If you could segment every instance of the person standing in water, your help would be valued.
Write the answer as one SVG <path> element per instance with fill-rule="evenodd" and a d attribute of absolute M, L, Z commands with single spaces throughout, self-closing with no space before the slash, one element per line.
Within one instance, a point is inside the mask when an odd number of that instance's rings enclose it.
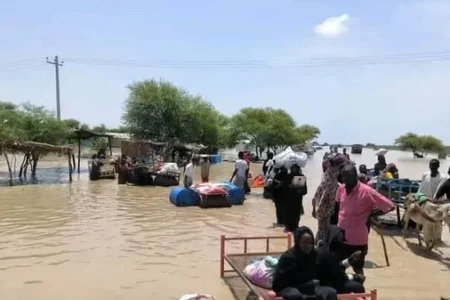
<path fill-rule="evenodd" d="M 274 176 L 272 184 L 273 201 L 275 205 L 276 215 L 276 223 L 274 223 L 274 226 L 282 227 L 286 227 L 285 216 L 285 196 L 284 194 L 285 190 L 282 183 L 287 181 L 288 173 L 287 169 L 283 166 L 278 168 Z"/>
<path fill-rule="evenodd" d="M 328 157 L 329 165 L 328 169 L 325 172 L 312 200 L 313 210 L 313 217 L 317 219 L 318 225 L 317 240 L 325 240 L 327 236 L 327 231 L 331 223 L 337 224 L 337 219 L 332 217 L 335 216 L 335 211 L 336 201 L 335 203 L 336 194 L 339 184 L 338 179 L 341 167 L 348 162 L 343 154 L 333 153 Z"/>
<path fill-rule="evenodd" d="M 282 193 L 284 198 L 284 219 L 286 228 L 285 229 L 286 232 L 294 232 L 298 227 L 301 215 L 303 215 L 304 211 L 302 202 L 303 196 L 307 194 L 307 189 L 306 178 L 302 172 L 300 167 L 296 164 L 291 166 L 290 171 L 284 178 L 281 184 Z"/>
<path fill-rule="evenodd" d="M 264 176 L 267 176 L 267 172 L 271 170 L 270 169 L 273 165 L 273 160 L 274 154 L 272 152 L 268 152 L 267 154 L 267 158 L 264 162 L 262 168 L 262 169 Z"/>
<path fill-rule="evenodd" d="M 395 209 L 395 205 L 389 200 L 374 189 L 367 185 L 359 182 L 357 169 L 354 165 L 348 164 L 343 167 L 341 173 L 344 184 L 339 186 L 336 193 L 336 201 L 339 208 L 338 226 L 344 230 L 345 234 L 345 242 L 340 252 L 341 257 L 340 260 L 344 260 L 357 251 L 361 251 L 360 259 L 352 265 L 354 271 L 358 274 L 364 274 L 363 270 L 365 257 L 368 251 L 368 239 L 369 229 L 367 225 L 370 217 L 377 216 L 387 213 Z"/>
<path fill-rule="evenodd" d="M 184 171 L 184 185 L 187 189 L 188 188 L 193 185 L 194 181 L 193 179 L 195 170 L 195 166 L 197 165 L 197 161 L 196 158 L 191 158 L 193 159 L 189 159 L 189 161 L 187 165 L 185 166 Z"/>
<path fill-rule="evenodd" d="M 350 157 L 348 153 L 347 155 L 347 149 L 345 148 L 343 148 L 343 155 L 345 156 L 348 161 L 350 161 Z"/>
<path fill-rule="evenodd" d="M 206 156 L 204 156 L 202 161 L 200 164 L 201 171 L 201 175 L 202 183 L 210 182 L 209 181 L 210 168 L 211 164 L 208 157 Z"/>
<path fill-rule="evenodd" d="M 245 188 L 245 184 L 247 180 L 249 170 L 249 166 L 248 164 L 244 159 L 244 154 L 242 151 L 238 152 L 238 160 L 236 160 L 234 170 L 230 180 L 230 182 L 232 182 L 237 186 L 244 189 Z"/>

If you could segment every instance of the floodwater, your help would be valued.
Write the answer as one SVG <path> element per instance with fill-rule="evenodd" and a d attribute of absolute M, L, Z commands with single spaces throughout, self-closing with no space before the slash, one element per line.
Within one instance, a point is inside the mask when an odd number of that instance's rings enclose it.
<path fill-rule="evenodd" d="M 72 184 L 65 182 L 67 175 L 60 172 L 54 184 L 23 185 L 12 187 L 0 186 L 0 298 L 9 300 L 18 299 L 83 299 L 87 300 L 136 299 L 178 299 L 182 294 L 200 292 L 207 293 L 219 300 L 244 299 L 248 291 L 237 281 L 230 287 L 219 277 L 219 238 L 221 234 L 232 236 L 241 235 L 282 235 L 281 228 L 271 228 L 274 218 L 274 209 L 271 201 L 263 199 L 260 190 L 254 190 L 244 205 L 223 209 L 177 208 L 168 202 L 169 188 L 120 186 L 115 181 L 105 180 L 89 183 L 87 174 L 75 175 Z M 375 232 L 371 232 L 366 287 L 378 289 L 380 299 L 439 299 L 439 295 L 450 295 L 449 279 L 450 253 L 448 246 L 442 246 L 430 256 L 425 256 L 417 246 L 417 239 L 411 238 L 406 241 L 396 233 L 390 233 L 386 240 L 391 266 L 386 268 L 380 238 Z M 316 229 L 315 220 L 310 216 L 311 210 L 310 200 L 321 178 L 321 161 L 323 153 L 317 152 L 314 158 L 310 159 L 304 171 L 308 177 L 309 194 L 304 200 L 306 213 L 301 222 Z M 411 153 L 391 151 L 387 155 L 388 162 L 395 162 L 398 166 L 402 177 L 419 178 L 427 168 L 428 159 L 413 159 Z M 231 176 L 232 164 L 225 163 L 212 166 L 211 177 L 215 180 L 226 180 Z M 358 164 L 365 163 L 370 166 L 377 160 L 372 150 L 364 149 L 363 155 L 351 155 Z M 40 166 L 44 168 L 59 166 L 66 168 L 65 160 L 57 162 L 42 162 Z M 252 164 L 253 174 L 260 172 L 261 164 Z M 450 245 L 449 232 L 444 228 L 444 239 Z M 441 169 L 447 171 L 448 163 L 443 160 Z M 6 168 L 2 162 L 0 169 L 5 175 Z"/>

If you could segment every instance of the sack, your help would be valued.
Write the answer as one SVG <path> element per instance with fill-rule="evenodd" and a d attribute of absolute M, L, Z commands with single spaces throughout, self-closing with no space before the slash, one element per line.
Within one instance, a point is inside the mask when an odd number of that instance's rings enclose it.
<path fill-rule="evenodd" d="M 200 294 L 185 294 L 187 295 L 183 295 L 179 300 L 214 300 L 214 298 L 212 296 Z"/>
<path fill-rule="evenodd" d="M 285 168 L 289 170 L 295 164 L 302 168 L 306 166 L 306 162 L 308 158 L 307 154 L 300 152 L 298 153 L 292 153 L 288 155 L 284 158 L 284 164 Z"/>
<path fill-rule="evenodd" d="M 383 149 L 385 148 L 381 148 L 374 154 L 378 156 L 379 155 L 386 155 L 388 151 L 389 150 Z"/>
<path fill-rule="evenodd" d="M 270 289 L 272 288 L 273 276 L 275 269 L 278 260 L 274 258 L 268 256 L 266 258 L 252 263 L 245 268 L 243 272 L 244 274 L 253 284 L 263 288 Z"/>

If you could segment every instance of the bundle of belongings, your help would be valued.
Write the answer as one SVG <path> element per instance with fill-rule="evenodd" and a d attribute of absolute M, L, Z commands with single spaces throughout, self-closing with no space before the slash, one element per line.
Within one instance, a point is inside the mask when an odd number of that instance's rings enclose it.
<path fill-rule="evenodd" d="M 307 154 L 302 152 L 294 152 L 292 148 L 288 147 L 287 149 L 280 153 L 276 155 L 273 159 L 275 168 L 279 168 L 284 167 L 289 170 L 294 164 L 296 164 L 300 167 L 302 168 L 306 166 L 306 161 L 307 163 L 308 158 Z"/>
<path fill-rule="evenodd" d="M 277 170 L 284 168 L 289 172 L 292 166 L 295 165 L 299 166 L 301 168 L 305 167 L 307 162 L 308 158 L 307 154 L 302 152 L 294 152 L 292 148 L 288 147 L 287 149 L 273 157 L 273 161 L 265 175 L 264 188 L 264 195 L 263 193 L 264 198 L 272 198 L 273 180 Z"/>
<path fill-rule="evenodd" d="M 264 259 L 260 260 L 254 260 L 245 268 L 243 272 L 249 281 L 255 285 L 263 288 L 270 289 L 272 288 L 273 276 L 276 267 L 278 263 L 278 259 L 267 255 Z"/>

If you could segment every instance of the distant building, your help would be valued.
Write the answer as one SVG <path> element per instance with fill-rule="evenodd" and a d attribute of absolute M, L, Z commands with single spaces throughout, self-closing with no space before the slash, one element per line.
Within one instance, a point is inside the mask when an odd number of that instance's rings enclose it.
<path fill-rule="evenodd" d="M 121 145 L 122 141 L 126 141 L 131 139 L 131 135 L 127 133 L 121 133 L 111 132 L 106 133 L 110 136 L 111 136 L 111 147 L 114 148 L 121 148 Z"/>

